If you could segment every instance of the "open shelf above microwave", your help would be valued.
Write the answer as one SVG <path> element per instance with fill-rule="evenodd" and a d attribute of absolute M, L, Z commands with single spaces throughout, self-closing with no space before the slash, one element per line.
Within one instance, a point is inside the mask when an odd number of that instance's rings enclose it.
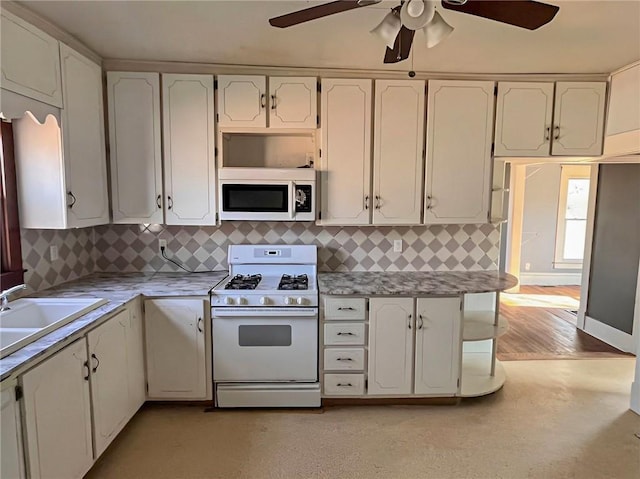
<path fill-rule="evenodd" d="M 238 168 L 292 168 L 309 167 L 313 168 L 317 151 L 315 131 L 305 132 L 296 131 L 283 133 L 233 132 L 221 132 L 222 160 L 220 166 Z"/>

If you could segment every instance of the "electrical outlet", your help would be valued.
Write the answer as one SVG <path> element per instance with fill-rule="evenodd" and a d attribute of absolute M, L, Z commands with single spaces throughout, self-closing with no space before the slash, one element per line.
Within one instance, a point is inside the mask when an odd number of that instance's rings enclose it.
<path fill-rule="evenodd" d="M 163 249 L 166 250 L 167 246 L 167 240 L 165 239 L 159 239 L 158 242 L 159 247 L 159 251 L 161 254 Z"/>
<path fill-rule="evenodd" d="M 402 247 L 403 247 L 401 238 L 397 240 L 394 240 L 393 245 L 393 251 L 396 252 L 402 252 Z"/>
<path fill-rule="evenodd" d="M 51 245 L 50 248 L 50 260 L 53 261 L 57 260 L 59 257 L 58 253 L 58 249 L 57 245 Z"/>
<path fill-rule="evenodd" d="M 531 266 L 532 265 L 528 262 L 526 263 L 525 264 L 525 271 L 529 271 Z"/>

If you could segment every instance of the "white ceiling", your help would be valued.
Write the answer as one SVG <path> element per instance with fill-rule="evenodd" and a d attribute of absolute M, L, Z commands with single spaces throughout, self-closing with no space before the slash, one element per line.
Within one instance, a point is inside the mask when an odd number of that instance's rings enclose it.
<path fill-rule="evenodd" d="M 285 29 L 272 28 L 268 23 L 269 18 L 324 2 L 312 1 L 278 1 L 216 0 L 212 1 L 25 1 L 20 3 L 67 31 L 105 58 L 116 59 L 174 61 L 272 66 L 288 66 L 463 73 L 606 73 L 640 59 L 640 0 L 609 0 L 593 1 L 571 0 L 546 0 L 561 8 L 552 22 L 534 32 L 437 7 L 443 18 L 456 29 L 451 36 L 432 49 L 427 49 L 422 41 L 422 33 L 417 31 L 412 50 L 413 58 L 394 65 L 383 65 L 385 47 L 369 32 L 399 0 L 353 10 Z"/>

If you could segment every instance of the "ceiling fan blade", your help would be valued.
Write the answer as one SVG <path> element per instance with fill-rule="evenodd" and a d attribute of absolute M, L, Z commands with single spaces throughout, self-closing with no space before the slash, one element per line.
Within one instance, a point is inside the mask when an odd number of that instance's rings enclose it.
<path fill-rule="evenodd" d="M 269 23 L 273 26 L 281 28 L 285 28 L 309 21 L 361 7 L 367 6 L 377 3 L 382 0 L 339 0 L 319 5 L 269 19 Z"/>
<path fill-rule="evenodd" d="M 393 50 L 387 47 L 384 59 L 384 63 L 396 63 L 408 58 L 410 53 L 411 47 L 415 33 L 415 30 L 410 30 L 403 25 L 401 29 L 396 37 Z"/>
<path fill-rule="evenodd" d="M 442 6 L 447 9 L 469 14 L 527 29 L 534 30 L 550 22 L 555 16 L 559 10 L 558 6 L 543 3 L 531 0 L 468 0 L 465 4 L 448 3 L 447 0 L 442 0 Z"/>

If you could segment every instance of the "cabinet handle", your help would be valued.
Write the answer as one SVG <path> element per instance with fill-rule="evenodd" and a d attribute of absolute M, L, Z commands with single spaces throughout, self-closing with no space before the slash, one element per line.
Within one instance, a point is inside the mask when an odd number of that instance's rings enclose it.
<path fill-rule="evenodd" d="M 550 138 L 550 128 L 548 125 L 546 128 L 545 140 L 548 141 Z"/>
<path fill-rule="evenodd" d="M 276 109 L 276 97 L 275 95 L 271 95 L 271 109 L 274 110 Z"/>
<path fill-rule="evenodd" d="M 339 383 L 338 382 L 337 387 L 352 387 L 354 386 L 350 383 Z"/>
<path fill-rule="evenodd" d="M 364 199 L 364 209 L 367 210 L 369 209 L 369 197 L 367 194 Z"/>
<path fill-rule="evenodd" d="M 408 329 L 412 329 L 411 324 L 412 320 L 412 316 L 410 313 L 408 316 Z"/>
<path fill-rule="evenodd" d="M 92 371 L 95 373 L 97 370 L 99 366 L 100 362 L 96 355 L 92 353 L 90 357 L 96 361 L 96 365 L 93 367 Z"/>
<path fill-rule="evenodd" d="M 380 210 L 380 198 L 377 194 L 375 197 L 376 202 L 375 205 L 375 209 Z"/>
<path fill-rule="evenodd" d="M 266 106 L 266 96 L 265 94 L 261 94 L 260 99 L 260 105 L 263 110 Z"/>
<path fill-rule="evenodd" d="M 76 198 L 71 191 L 67 191 L 69 192 L 67 194 L 71 197 L 72 201 L 67 207 L 71 209 L 74 206 L 77 200 L 76 199 Z"/>
<path fill-rule="evenodd" d="M 554 128 L 555 133 L 554 138 L 554 140 L 558 140 L 560 137 L 560 128 L 557 124 Z"/>
<path fill-rule="evenodd" d="M 354 360 L 351 358 L 339 358 L 341 357 L 335 359 L 338 361 L 348 361 L 352 362 Z"/>
<path fill-rule="evenodd" d="M 173 206 L 173 200 L 171 196 L 168 196 L 168 209 L 171 210 Z"/>
<path fill-rule="evenodd" d="M 419 315 L 419 320 L 420 320 L 419 324 L 418 329 L 422 329 L 423 327 L 423 319 L 422 315 Z"/>
<path fill-rule="evenodd" d="M 356 309 L 352 307 L 337 307 L 338 311 L 355 311 Z"/>
<path fill-rule="evenodd" d="M 430 210 L 431 208 L 432 210 L 432 197 L 428 195 L 427 198 L 426 196 L 428 202 L 427 203 L 426 209 Z"/>
<path fill-rule="evenodd" d="M 86 367 L 86 376 L 84 376 L 84 380 L 88 381 L 89 379 L 90 373 L 90 369 L 89 362 L 87 361 L 85 361 L 83 365 Z"/>
<path fill-rule="evenodd" d="M 355 334 L 351 332 L 338 332 L 337 335 L 340 336 L 344 335 L 345 336 L 355 336 Z"/>
<path fill-rule="evenodd" d="M 201 327 L 200 326 L 200 325 L 202 321 L 202 317 L 199 317 L 197 323 L 197 327 L 198 331 L 202 333 L 203 331 Z"/>
<path fill-rule="evenodd" d="M 161 195 L 158 195 L 156 199 L 156 204 L 158 209 L 160 209 L 162 208 L 161 201 Z"/>

